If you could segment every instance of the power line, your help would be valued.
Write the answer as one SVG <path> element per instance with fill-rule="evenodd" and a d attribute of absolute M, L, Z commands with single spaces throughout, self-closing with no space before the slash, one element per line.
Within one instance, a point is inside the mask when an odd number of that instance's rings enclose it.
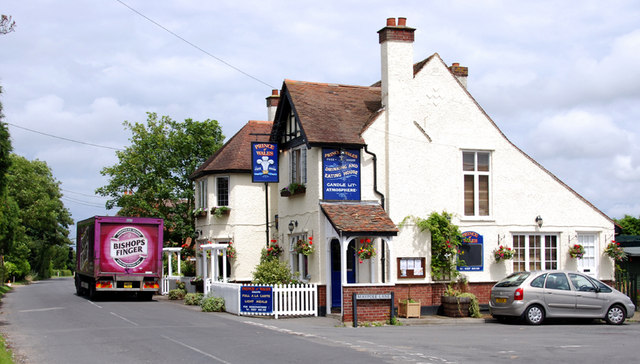
<path fill-rule="evenodd" d="M 212 54 L 200 47 L 189 41 L 165 27 L 152 19 L 148 17 L 132 7 L 120 0 L 114 0 L 121 4 L 145 19 L 169 33 L 179 39 L 200 51 L 205 54 L 213 58 L 227 66 L 248 77 L 271 88 L 272 89 L 277 88 L 238 68 L 218 57 Z"/>
<path fill-rule="evenodd" d="M 79 192 L 63 189 L 61 188 L 60 190 L 62 191 L 88 197 L 95 198 L 105 199 L 109 197 L 99 196 L 98 196 L 94 194 L 93 195 Z"/>
<path fill-rule="evenodd" d="M 119 151 L 122 149 L 118 148 L 112 147 L 95 144 L 76 140 L 64 137 L 54 135 L 27 128 L 10 123 L 5 123 L 7 124 L 17 128 L 21 129 L 46 136 L 63 140 L 80 144 L 86 145 L 113 150 Z"/>
<path fill-rule="evenodd" d="M 101 205 L 84 201 L 72 198 L 66 196 L 62 196 L 61 198 L 62 200 L 78 204 L 92 207 L 101 208 L 105 208 L 105 205 Z"/>

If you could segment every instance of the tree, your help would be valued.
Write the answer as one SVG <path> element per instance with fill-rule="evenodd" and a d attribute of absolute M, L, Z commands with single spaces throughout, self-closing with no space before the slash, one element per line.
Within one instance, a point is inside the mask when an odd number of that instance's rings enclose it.
<path fill-rule="evenodd" d="M 11 32 L 15 30 L 16 25 L 15 21 L 12 21 L 12 17 L 4 14 L 0 15 L 0 34 L 6 34 Z"/>
<path fill-rule="evenodd" d="M 55 180 L 50 169 L 45 162 L 37 160 L 29 161 L 23 157 L 11 154 L 11 164 L 7 178 L 8 193 L 17 205 L 20 225 L 16 240 L 21 246 L 25 245 L 30 249 L 29 261 L 31 268 L 35 270 L 40 278 L 49 278 L 51 274 L 51 259 L 53 252 L 52 247 L 57 245 L 64 246 L 70 245 L 68 226 L 74 223 L 61 200 L 62 194 L 59 187 L 59 182 Z"/>
<path fill-rule="evenodd" d="M 7 176 L 11 162 L 10 156 L 12 149 L 8 128 L 6 124 L 2 122 L 4 117 L 2 110 L 2 104 L 0 101 L 0 284 L 4 284 L 5 280 L 4 256 L 9 253 L 16 236 L 16 231 L 19 226 L 18 209 L 17 205 L 8 193 L 7 186 Z M 0 86 L 0 95 L 3 89 Z"/>
<path fill-rule="evenodd" d="M 157 117 L 156 113 L 148 112 L 146 125 L 125 121 L 123 125 L 132 132 L 131 145 L 124 150 L 117 152 L 119 163 L 102 169 L 101 174 L 110 178 L 108 185 L 96 189 L 97 194 L 110 197 L 106 204 L 107 209 L 121 207 L 117 215 L 164 218 L 165 225 L 165 241 L 171 242 L 176 246 L 182 245 L 188 237 L 194 237 L 195 218 L 192 213 L 194 209 L 194 182 L 188 178 L 204 161 L 221 147 L 224 137 L 217 121 L 208 119 L 202 122 L 187 119 L 183 122 L 174 121 L 168 116 Z"/>
<path fill-rule="evenodd" d="M 617 224 L 621 226 L 622 230 L 621 235 L 640 235 L 640 219 L 633 217 L 629 215 L 625 215 L 623 219 L 614 219 Z"/>

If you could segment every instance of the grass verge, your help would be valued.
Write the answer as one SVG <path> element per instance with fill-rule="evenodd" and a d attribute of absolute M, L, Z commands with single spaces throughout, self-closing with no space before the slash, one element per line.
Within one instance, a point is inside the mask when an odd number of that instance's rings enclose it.
<path fill-rule="evenodd" d="M 13 364 L 14 362 L 12 358 L 12 354 L 10 350 L 6 348 L 4 336 L 0 335 L 0 364 Z M 0 287 L 0 300 L 4 294 L 12 289 L 11 287 L 4 285 Z"/>

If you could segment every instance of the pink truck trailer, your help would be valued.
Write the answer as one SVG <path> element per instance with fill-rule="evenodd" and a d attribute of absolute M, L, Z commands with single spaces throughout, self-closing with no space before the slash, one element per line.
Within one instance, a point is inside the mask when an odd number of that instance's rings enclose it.
<path fill-rule="evenodd" d="M 95 216 L 77 223 L 76 253 L 77 257 L 75 284 L 78 296 L 87 294 L 92 299 L 98 292 L 132 292 L 137 294 L 138 298 L 148 300 L 160 289 L 162 270 L 163 220 L 155 218 L 121 217 L 115 216 Z"/>

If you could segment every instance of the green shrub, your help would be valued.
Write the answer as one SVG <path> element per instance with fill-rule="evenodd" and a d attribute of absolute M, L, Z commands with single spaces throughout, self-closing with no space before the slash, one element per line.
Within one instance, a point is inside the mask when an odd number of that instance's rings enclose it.
<path fill-rule="evenodd" d="M 264 284 L 268 285 L 273 284 L 289 284 L 294 280 L 291 272 L 287 264 L 276 259 L 266 259 L 261 262 L 253 273 L 253 284 Z"/>
<path fill-rule="evenodd" d="M 225 311 L 225 302 L 223 298 L 219 297 L 208 296 L 210 297 L 203 298 L 200 306 L 201 306 L 203 312 L 220 312 Z"/>
<path fill-rule="evenodd" d="M 201 303 L 203 299 L 203 294 L 201 293 L 187 293 L 184 298 L 184 304 L 187 305 L 194 305 L 198 306 L 202 304 Z"/>
<path fill-rule="evenodd" d="M 176 287 L 177 289 L 186 290 L 185 285 L 185 283 L 181 281 L 177 281 L 176 283 Z"/>
<path fill-rule="evenodd" d="M 482 317 L 480 313 L 479 302 L 477 298 L 474 294 L 467 292 L 463 293 L 461 293 L 456 296 L 461 297 L 469 297 L 471 300 L 469 307 L 469 313 L 471 317 L 478 318 Z"/>
<path fill-rule="evenodd" d="M 66 277 L 71 276 L 73 275 L 72 271 L 68 269 L 54 269 L 52 275 L 53 277 L 62 276 Z"/>
<path fill-rule="evenodd" d="M 180 300 L 184 299 L 185 295 L 186 295 L 186 291 L 182 289 L 174 289 L 169 291 L 168 298 L 170 300 Z"/>

